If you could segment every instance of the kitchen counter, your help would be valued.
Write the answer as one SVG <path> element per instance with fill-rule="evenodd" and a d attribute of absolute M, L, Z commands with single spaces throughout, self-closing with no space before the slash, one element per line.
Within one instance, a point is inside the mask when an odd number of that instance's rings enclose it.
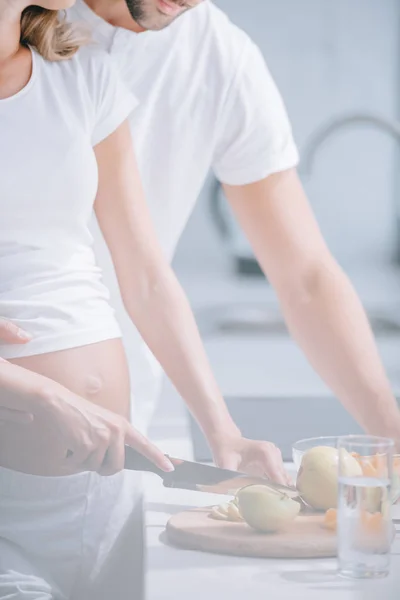
<path fill-rule="evenodd" d="M 221 501 L 221 497 L 185 491 L 164 489 L 157 477 L 146 475 L 145 479 L 147 504 L 146 531 L 148 550 L 147 600 L 244 600 L 247 596 L 254 600 L 287 600 L 295 599 L 320 600 L 323 594 L 329 600 L 397 600 L 400 583 L 400 534 L 393 548 L 393 562 L 390 578 L 381 581 L 355 582 L 338 578 L 335 573 L 336 561 L 331 559 L 307 560 L 292 560 L 250 559 L 224 556 L 184 550 L 169 546 L 164 535 L 165 526 L 170 516 L 189 507 L 207 506 Z M 187 443 L 177 440 L 163 441 L 162 446 L 165 451 L 187 457 L 190 451 Z"/>
<path fill-rule="evenodd" d="M 400 533 L 394 545 L 391 576 L 382 581 L 358 582 L 339 579 L 336 575 L 336 560 L 272 560 L 239 558 L 182 550 L 169 546 L 164 535 L 166 523 L 171 515 L 191 507 L 211 505 L 223 501 L 223 498 L 198 493 L 164 489 L 157 476 L 145 475 L 147 511 L 146 535 L 148 552 L 147 600 L 243 600 L 247 598 L 254 600 L 320 600 L 324 591 L 327 600 L 399 600 L 400 578 Z M 206 348 L 224 394 L 276 394 L 283 398 L 293 392 L 311 395 L 325 392 L 325 388 L 307 364 L 300 352 L 290 340 L 239 339 L 237 345 L 232 337 L 214 337 L 206 340 Z M 186 415 L 183 405 L 172 388 L 168 387 L 150 432 L 151 438 L 167 453 L 189 459 L 193 458 Z M 184 282 L 195 309 L 200 310 L 230 298 L 240 301 L 272 299 L 271 292 L 262 285 L 229 285 L 220 281 L 205 284 L 197 278 Z M 364 291 L 363 298 L 368 306 L 391 305 L 399 300 L 398 278 L 393 278 L 393 289 L 388 285 L 374 285 Z M 398 369 L 398 340 L 380 340 L 380 350 L 392 381 L 400 387 L 400 373 Z M 382 290 L 394 292 L 384 295 Z"/>
<path fill-rule="evenodd" d="M 183 550 L 169 546 L 164 535 L 165 525 L 172 514 L 193 507 L 221 502 L 221 497 L 216 498 L 212 496 L 175 490 L 166 490 L 158 483 L 152 482 L 147 493 L 147 533 L 148 557 L 147 600 L 244 600 L 247 596 L 254 600 L 287 600 L 295 599 L 320 600 L 323 591 L 325 598 L 332 600 L 372 600 L 376 598 L 397 600 L 400 581 L 400 535 L 393 547 L 394 556 L 390 578 L 382 581 L 364 582 L 354 582 L 338 578 L 335 573 L 336 561 L 331 559 L 305 560 L 281 560 L 240 558 Z"/>

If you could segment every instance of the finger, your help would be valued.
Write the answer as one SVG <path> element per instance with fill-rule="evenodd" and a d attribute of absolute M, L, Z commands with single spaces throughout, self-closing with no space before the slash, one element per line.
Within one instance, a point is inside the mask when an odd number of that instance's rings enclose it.
<path fill-rule="evenodd" d="M 230 453 L 224 454 L 215 459 L 215 464 L 220 468 L 229 470 L 233 471 L 237 471 L 239 468 L 240 458 L 233 453 L 231 451 Z"/>
<path fill-rule="evenodd" d="M 149 441 L 146 437 L 129 425 L 128 425 L 125 437 L 125 443 L 135 449 L 152 462 L 163 471 L 170 472 L 174 470 L 174 467 L 170 460 L 166 457 L 160 449 Z"/>
<path fill-rule="evenodd" d="M 96 430 L 96 438 L 94 442 L 89 438 L 84 438 L 76 446 L 76 448 L 70 448 L 70 457 L 66 459 L 67 464 L 69 462 L 73 464 L 81 471 L 98 471 L 103 463 L 109 446 L 109 430 Z"/>
<path fill-rule="evenodd" d="M 89 454 L 89 455 L 85 461 L 78 465 L 80 471 L 88 471 L 99 472 L 104 462 L 107 450 L 107 447 L 97 447 L 93 452 Z"/>
<path fill-rule="evenodd" d="M 285 471 L 286 484 L 291 487 L 295 486 L 295 483 L 292 477 Z"/>
<path fill-rule="evenodd" d="M 34 416 L 30 413 L 24 412 L 6 408 L 0 407 L 0 421 L 14 423 L 19 424 L 23 424 L 21 425 L 32 423 Z"/>
<path fill-rule="evenodd" d="M 101 476 L 111 476 L 123 470 L 125 461 L 125 445 L 123 436 L 118 436 L 109 446 L 107 450 L 102 464 L 98 472 Z"/>
<path fill-rule="evenodd" d="M 282 483 L 280 484 L 286 485 L 287 481 L 287 477 L 284 468 L 282 457 L 280 451 L 276 447 L 272 446 L 263 450 L 262 451 L 262 457 L 261 455 L 262 464 L 265 474 L 272 480 L 277 483 Z"/>
<path fill-rule="evenodd" d="M 89 450 L 86 446 L 81 445 L 74 449 L 68 448 L 65 453 L 64 465 L 66 469 L 86 470 L 88 469 L 83 468 L 88 460 L 92 456 L 93 450 Z"/>
<path fill-rule="evenodd" d="M 90 437 L 84 435 L 81 431 L 81 435 L 74 438 L 66 440 L 66 447 L 64 464 L 67 469 L 78 468 L 86 462 L 96 449 L 96 446 Z"/>
<path fill-rule="evenodd" d="M 13 323 L 7 320 L 0 318 L 0 340 L 7 343 L 20 344 L 24 344 L 28 342 L 32 339 L 32 336 L 23 330 Z"/>

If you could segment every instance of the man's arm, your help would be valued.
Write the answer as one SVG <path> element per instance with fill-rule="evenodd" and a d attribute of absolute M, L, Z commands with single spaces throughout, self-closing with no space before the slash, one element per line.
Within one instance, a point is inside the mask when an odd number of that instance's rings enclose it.
<path fill-rule="evenodd" d="M 366 315 L 350 282 L 327 249 L 295 170 L 291 170 L 276 174 L 256 183 L 244 186 L 224 186 L 230 203 L 250 241 L 261 266 L 276 291 L 289 329 L 315 369 L 358 422 L 368 433 L 387 436 L 400 440 L 400 413 L 383 368 Z"/>

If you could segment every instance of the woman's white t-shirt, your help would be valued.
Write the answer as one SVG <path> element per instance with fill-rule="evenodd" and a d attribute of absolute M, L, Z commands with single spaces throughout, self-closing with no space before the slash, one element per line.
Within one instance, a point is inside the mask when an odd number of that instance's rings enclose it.
<path fill-rule="evenodd" d="M 89 226 L 98 185 L 98 171 L 93 147 L 111 134 L 129 115 L 138 102 L 120 81 L 107 55 L 96 48 L 84 48 L 68 61 L 48 62 L 32 50 L 33 66 L 31 78 L 27 86 L 14 96 L 0 100 L 0 317 L 11 320 L 33 336 L 27 345 L 0 344 L 0 357 L 11 358 L 46 353 L 120 337 L 120 330 L 108 301 L 108 292 L 101 280 L 101 271 L 96 265 Z"/>

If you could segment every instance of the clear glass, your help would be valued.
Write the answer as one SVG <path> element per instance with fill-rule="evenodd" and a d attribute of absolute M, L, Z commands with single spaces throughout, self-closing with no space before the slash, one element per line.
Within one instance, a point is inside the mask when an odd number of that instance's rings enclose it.
<path fill-rule="evenodd" d="M 293 461 L 297 471 L 298 471 L 301 465 L 302 460 L 304 453 L 314 447 L 327 446 L 337 448 L 339 436 L 324 436 L 322 437 L 316 437 L 304 439 L 297 441 L 292 447 L 292 453 Z"/>
<path fill-rule="evenodd" d="M 341 576 L 360 579 L 385 577 L 389 574 L 391 547 L 394 535 L 394 530 L 391 515 L 391 492 L 393 465 L 393 441 L 389 439 L 369 436 L 346 436 L 338 439 L 339 463 L 338 513 L 337 519 L 338 529 L 338 550 L 339 572 Z M 349 453 L 358 460 L 358 468 L 354 468 Z"/>

